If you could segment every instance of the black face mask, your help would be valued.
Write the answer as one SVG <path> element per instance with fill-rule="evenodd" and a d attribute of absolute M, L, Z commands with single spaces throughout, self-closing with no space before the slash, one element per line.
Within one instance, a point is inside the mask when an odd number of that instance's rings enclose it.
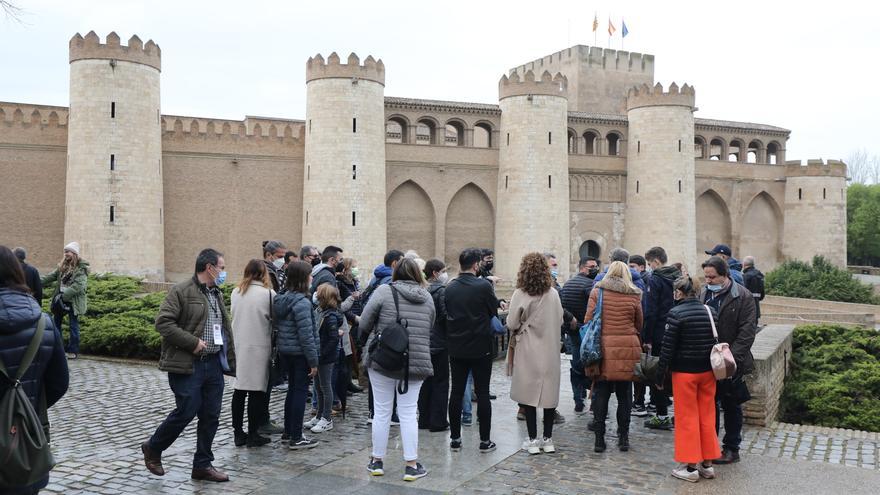
<path fill-rule="evenodd" d="M 311 264 L 313 267 L 318 265 L 322 262 L 321 261 L 320 257 L 316 257 L 311 259 Z"/>
<path fill-rule="evenodd" d="M 595 279 L 599 272 L 599 269 L 597 268 L 591 268 L 588 272 L 587 274 L 588 278 Z"/>
<path fill-rule="evenodd" d="M 344 264 L 341 262 L 336 265 L 335 270 L 336 273 L 340 273 L 344 272 Z"/>
<path fill-rule="evenodd" d="M 492 270 L 494 266 L 494 262 L 492 261 L 485 262 L 484 269 L 486 271 L 490 271 Z"/>

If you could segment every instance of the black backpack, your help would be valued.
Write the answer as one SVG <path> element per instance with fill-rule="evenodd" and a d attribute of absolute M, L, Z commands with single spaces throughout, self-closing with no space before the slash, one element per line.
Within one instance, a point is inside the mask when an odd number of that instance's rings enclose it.
<path fill-rule="evenodd" d="M 406 394 L 408 390 L 409 364 L 409 337 L 406 320 L 400 319 L 399 304 L 399 296 L 393 285 L 389 285 L 394 299 L 396 316 L 395 321 L 378 329 L 378 333 L 370 345 L 369 350 L 371 360 L 386 370 L 392 372 L 403 371 L 404 376 L 398 386 L 398 394 Z"/>
<path fill-rule="evenodd" d="M 55 463 L 40 417 L 24 390 L 20 381 L 30 366 L 39 349 L 45 329 L 45 317 L 41 315 L 35 332 L 25 352 L 17 372 L 14 376 L 10 376 L 4 364 L 0 360 L 0 377 L 9 383 L 0 397 L 0 459 L 0 488 L 23 487 L 36 483 L 47 475 Z M 46 399 L 44 392 L 40 403 Z"/>

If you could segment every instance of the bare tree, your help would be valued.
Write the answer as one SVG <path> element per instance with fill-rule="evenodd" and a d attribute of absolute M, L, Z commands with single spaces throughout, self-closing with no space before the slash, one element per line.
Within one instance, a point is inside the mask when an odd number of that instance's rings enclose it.
<path fill-rule="evenodd" d="M 866 149 L 862 148 L 851 152 L 846 160 L 848 171 L 848 175 L 853 183 L 867 184 L 872 183 L 876 184 L 880 183 L 880 156 L 868 153 Z"/>
<path fill-rule="evenodd" d="M 8 0 L 0 0 L 0 10 L 4 13 L 6 18 L 19 22 L 23 21 L 22 20 L 22 16 L 25 12 L 22 8 Z"/>

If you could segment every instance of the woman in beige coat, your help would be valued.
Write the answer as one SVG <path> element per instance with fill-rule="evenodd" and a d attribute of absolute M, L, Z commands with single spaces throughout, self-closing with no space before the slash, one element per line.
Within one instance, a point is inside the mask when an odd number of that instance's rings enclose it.
<path fill-rule="evenodd" d="M 559 401 L 560 375 L 560 335 L 563 322 L 563 310 L 557 291 L 553 289 L 553 282 L 547 260 L 539 253 L 529 253 L 523 257 L 517 277 L 516 289 L 510 303 L 507 325 L 512 332 L 508 353 L 508 371 L 512 376 L 510 397 L 524 410 L 529 438 L 523 444 L 523 449 L 532 454 L 556 452 L 552 440 L 552 430 L 555 411 Z M 543 408 L 543 439 L 537 439 L 537 408 Z"/>
<path fill-rule="evenodd" d="M 267 392 L 269 376 L 269 365 L 271 357 L 271 300 L 275 296 L 265 263 L 261 260 L 253 259 L 246 266 L 242 280 L 232 293 L 231 301 L 233 337 L 236 351 L 237 366 L 232 403 L 232 419 L 234 431 L 234 441 L 236 446 L 256 447 L 269 443 L 270 439 L 259 435 L 258 431 L 262 408 L 267 405 Z M 243 432 L 244 404 L 246 396 L 248 404 L 248 433 Z"/>

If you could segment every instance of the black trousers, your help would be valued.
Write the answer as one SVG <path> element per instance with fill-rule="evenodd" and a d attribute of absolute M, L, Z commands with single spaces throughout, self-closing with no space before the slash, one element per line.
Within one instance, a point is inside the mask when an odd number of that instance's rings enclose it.
<path fill-rule="evenodd" d="M 605 430 L 605 422 L 607 417 L 610 397 L 613 392 L 616 396 L 618 402 L 616 415 L 618 426 L 618 433 L 628 433 L 632 406 L 632 382 L 628 381 L 596 381 L 594 384 L 595 395 L 593 404 L 596 423 L 596 434 L 604 434 Z"/>
<path fill-rule="evenodd" d="M 419 421 L 419 427 L 423 429 L 443 429 L 448 426 L 447 417 L 447 411 L 449 392 L 449 359 L 447 350 L 431 355 L 433 370 L 433 376 L 428 378 L 423 382 L 418 399 Z"/>
<path fill-rule="evenodd" d="M 250 419 L 251 415 L 250 404 L 255 402 L 255 408 L 253 413 L 257 427 L 268 425 L 270 421 L 270 417 L 269 406 L 273 384 L 269 383 L 266 390 L 261 393 L 254 393 L 254 395 L 249 395 L 248 406 L 249 404 L 248 414 Z"/>
<path fill-rule="evenodd" d="M 248 433 L 253 435 L 257 433 L 258 428 L 263 425 L 259 422 L 261 417 L 260 409 L 264 401 L 265 393 L 257 391 L 234 390 L 231 403 L 232 425 L 235 431 L 243 431 L 243 420 L 246 397 L 247 399 Z"/>
<path fill-rule="evenodd" d="M 528 434 L 530 439 L 534 439 L 537 438 L 537 407 L 520 404 L 518 405 L 524 410 Z M 553 425 L 555 417 L 555 408 L 545 408 L 543 416 L 543 438 L 552 438 Z"/>
<path fill-rule="evenodd" d="M 489 385 L 492 367 L 492 359 L 489 355 L 475 359 L 450 358 L 451 380 L 452 384 L 449 405 L 450 436 L 454 439 L 460 439 L 462 403 L 463 397 L 469 371 L 473 374 L 474 390 L 477 396 L 477 413 L 481 441 L 485 442 L 490 440 L 491 424 L 491 404 L 489 396 Z"/>

